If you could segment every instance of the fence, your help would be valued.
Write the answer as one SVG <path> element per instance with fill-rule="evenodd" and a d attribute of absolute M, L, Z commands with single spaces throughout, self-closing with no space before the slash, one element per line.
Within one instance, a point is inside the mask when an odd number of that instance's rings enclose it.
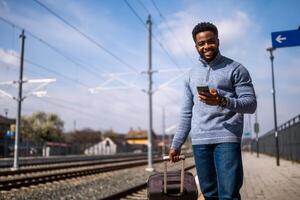
<path fill-rule="evenodd" d="M 300 161 L 300 115 L 297 116 L 278 127 L 278 134 L 279 152 L 279 156 L 286 159 L 296 161 Z M 259 143 L 258 141 L 259 148 L 259 152 L 274 156 L 276 156 L 276 150 L 274 130 L 271 130 L 266 134 L 259 138 Z M 255 140 L 252 140 L 251 145 L 251 150 L 255 152 L 256 152 L 257 148 L 257 144 Z"/>

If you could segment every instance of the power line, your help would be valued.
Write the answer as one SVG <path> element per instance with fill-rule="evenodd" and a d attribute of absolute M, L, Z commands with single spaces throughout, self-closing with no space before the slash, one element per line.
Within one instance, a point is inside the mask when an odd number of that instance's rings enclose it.
<path fill-rule="evenodd" d="M 151 13 L 144 4 L 141 0 L 138 0 L 138 2 L 148 14 L 152 14 Z"/>
<path fill-rule="evenodd" d="M 28 59 L 24 59 L 25 62 L 30 64 L 39 68 L 42 68 L 44 70 L 57 75 L 63 78 L 72 82 L 85 88 L 90 89 L 91 87 L 80 81 L 75 79 L 73 79 L 60 73 L 43 66 Z M 113 98 L 121 102 L 124 102 L 124 99 L 122 99 L 112 94 L 108 94 Z M 132 102 L 126 99 L 129 104 L 133 104 Z M 13 55 L 14 57 L 19 58 L 19 56 Z"/>
<path fill-rule="evenodd" d="M 190 58 L 191 63 L 193 64 L 192 60 L 193 60 L 191 56 L 185 51 L 182 45 L 177 38 L 175 33 L 174 32 L 170 27 L 170 26 L 168 22 L 160 10 L 156 4 L 154 0 L 151 0 L 152 3 L 162 19 L 164 20 L 167 26 L 167 29 L 170 30 L 168 31 L 172 33 L 174 37 L 173 38 L 177 43 L 179 46 L 183 51 L 186 56 Z"/>
<path fill-rule="evenodd" d="M 26 62 L 40 68 L 44 69 L 44 70 L 57 75 L 72 82 L 73 82 L 86 88 L 90 88 L 89 86 L 82 82 L 78 80 L 71 78 L 56 71 L 50 69 L 34 62 L 28 59 L 24 59 L 25 61 Z"/>
<path fill-rule="evenodd" d="M 73 79 L 56 71 L 50 69 L 34 62 L 28 59 L 24 59 L 26 63 L 28 63 L 40 68 L 44 69 L 44 70 L 57 75 L 72 82 L 82 86 L 88 89 L 92 88 L 91 87 L 80 81 L 75 79 Z M 46 45 L 53 50 L 62 55 L 67 59 L 69 60 L 71 59 L 66 56 L 64 56 L 62 52 L 55 47 L 51 45 L 42 39 L 41 39 L 28 31 L 25 32 L 28 32 L 30 36 L 36 39 Z M 11 26 L 16 27 L 21 30 L 23 29 L 21 27 L 6 19 L 0 16 L 0 20 L 4 21 L 6 23 Z M 16 55 L 11 55 L 19 59 L 20 57 Z M 112 95 L 114 98 L 116 98 L 116 96 Z"/>
<path fill-rule="evenodd" d="M 54 51 L 73 63 L 80 66 L 80 67 L 85 68 L 84 66 L 68 56 L 64 55 L 64 53 L 57 48 L 50 44 L 44 40 L 38 37 L 32 33 L 28 31 L 25 32 L 28 32 L 31 37 L 42 43 L 47 46 Z M 33 65 L 43 69 L 47 71 L 55 74 L 59 76 L 69 80 L 73 82 L 89 89 L 92 88 L 79 81 L 66 76 L 53 70 L 51 70 L 41 65 L 27 59 L 25 59 L 25 61 Z M 6 19 L 0 16 L 0 19 L 9 25 L 10 25 L 17 28 L 22 30 L 22 27 L 21 27 Z M 90 71 L 90 73 L 94 75 L 95 77 L 95 73 Z M 86 62 L 85 65 L 87 65 Z M 113 95 L 112 95 L 112 96 L 116 97 Z M 96 77 L 98 78 L 97 75 Z M 18 56 L 17 58 L 19 58 Z"/>
<path fill-rule="evenodd" d="M 83 83 L 79 81 L 66 76 L 53 70 L 47 68 L 30 60 L 26 59 L 24 59 L 26 63 L 28 63 L 37 67 L 44 69 L 44 70 L 57 75 L 62 77 L 83 87 L 86 88 L 90 88 L 90 87 Z M 116 95 L 108 94 L 111 96 L 115 99 L 116 99 L 121 102 L 124 102 L 124 100 L 120 98 L 115 96 Z M 127 102 L 131 104 L 133 103 L 129 101 L 128 101 Z M 19 58 L 18 56 L 14 55 L 12 56 L 14 56 L 18 58 Z M 52 104 L 56 104 L 54 103 L 52 102 Z M 58 105 L 61 105 L 59 104 L 55 103 Z M 31 73 L 33 72 L 32 70 Z M 62 105 L 61 106 L 62 108 Z M 74 112 L 74 109 L 73 110 Z"/>
<path fill-rule="evenodd" d="M 41 39 L 31 33 L 27 31 L 31 37 L 32 37 L 44 44 L 57 53 L 64 57 L 64 58 L 68 60 L 74 64 L 78 66 L 89 73 L 90 74 L 96 77 L 96 78 L 100 78 L 94 73 L 98 73 L 97 71 L 93 71 L 91 70 L 79 63 L 69 56 L 64 54 L 62 51 L 52 45 Z"/>
<path fill-rule="evenodd" d="M 165 48 L 162 43 L 158 40 L 154 34 L 152 34 L 152 36 L 154 39 L 165 53 L 171 62 L 180 70 L 182 70 L 182 66 L 181 68 L 178 64 L 172 57 Z M 138 19 L 144 26 L 147 30 L 147 26 L 146 24 L 138 14 L 135 10 L 129 3 L 127 0 L 124 0 L 124 1 L 129 8 Z"/>
<path fill-rule="evenodd" d="M 65 54 L 60 50 L 56 47 L 52 45 L 48 42 L 47 42 L 34 34 L 27 30 L 26 29 L 26 33 L 33 38 L 38 41 L 45 45 L 52 50 L 60 55 L 74 64 L 78 66 L 82 69 L 86 71 L 90 74 L 96 77 L 96 78 L 100 78 L 94 73 L 98 73 L 96 71 L 92 71 L 88 68 L 79 63 L 69 56 L 68 56 Z M 25 29 L 8 20 L 0 16 L 0 20 L 1 20 L 10 25 L 19 29 L 20 30 L 21 30 Z"/>
<path fill-rule="evenodd" d="M 66 99 L 59 98 L 55 97 L 52 97 L 50 98 L 58 102 L 64 102 L 69 105 L 73 104 L 76 107 L 83 107 L 83 105 L 77 104 L 73 102 L 66 101 Z M 126 121 L 128 118 L 128 114 L 126 114 L 127 112 L 125 114 L 125 115 L 122 113 L 117 113 L 116 116 L 120 118 L 121 118 L 122 121 L 126 120 L 124 121 L 128 122 Z M 101 113 L 105 114 L 103 113 L 107 114 L 108 113 L 104 111 Z M 109 110 L 112 114 L 116 114 L 110 111 L 112 110 Z M 141 118 L 138 118 L 138 120 L 141 120 Z M 132 113 L 134 112 L 130 112 L 128 113 Z M 107 118 L 104 119 L 107 120 Z"/>
<path fill-rule="evenodd" d="M 73 107 L 65 105 L 55 102 L 52 101 L 48 99 L 42 98 L 37 98 L 40 100 L 57 107 L 63 108 L 63 109 L 71 111 L 81 115 L 81 116 L 84 115 L 89 118 L 94 120 L 95 122 L 99 123 L 99 121 L 108 121 L 108 118 L 100 116 L 95 115 L 91 113 L 82 111 L 81 109 L 77 109 Z M 122 117 L 118 114 L 117 116 L 121 118 L 118 120 L 119 121 L 127 122 L 128 116 Z M 61 98 L 59 101 L 60 103 L 62 100 Z M 50 99 L 56 99 L 54 98 L 50 97 L 52 98 Z M 117 120 L 112 120 L 115 121 L 118 121 Z M 66 103 L 70 104 L 69 102 Z M 63 100 L 64 101 L 66 102 L 67 101 Z M 114 117 L 113 119 L 115 119 Z"/>
<path fill-rule="evenodd" d="M 51 70 L 36 63 L 27 59 L 26 58 L 26 62 L 39 67 L 42 68 L 47 71 L 55 74 L 73 82 L 80 85 L 84 87 L 90 87 L 85 84 L 79 81 L 66 76 L 53 70 Z M 69 60 L 71 60 L 66 56 L 59 50 L 55 47 L 51 45 L 45 41 L 39 38 L 33 34 L 29 32 L 28 32 L 30 35 L 32 37 L 43 43 L 58 53 L 62 55 Z M 70 26 L 71 25 L 71 27 L 84 36 L 89 37 L 82 32 L 74 26 L 73 26 L 70 24 L 66 21 L 64 21 L 62 17 L 61 19 L 58 14 L 56 17 L 57 17 L 65 23 Z M 16 25 L 1 17 L 0 18 L 7 23 L 20 29 L 21 29 L 20 27 Z M 162 44 L 155 38 L 156 40 L 164 50 L 165 50 Z M 38 1 L 34 0 L 36 2 L 40 4 L 42 4 Z M 92 38 L 87 38 L 92 42 L 96 42 L 90 40 Z M 50 13 L 50 9 L 45 8 L 49 11 Z M 145 23 L 141 20 L 142 23 L 145 24 Z M 53 14 L 52 11 L 51 13 Z M 166 53 L 168 54 L 167 51 Z M 173 62 L 175 62 L 174 60 Z M 177 66 L 177 63 L 176 64 Z"/>
<path fill-rule="evenodd" d="M 53 105 L 57 107 L 63 108 L 77 113 L 83 114 L 89 117 L 94 120 L 98 118 L 98 116 L 95 116 L 89 113 L 84 112 L 78 109 L 75 109 L 71 107 L 67 106 L 54 102 L 47 100 L 43 98 L 37 98 L 40 100 L 48 103 L 49 104 Z M 97 122 L 99 122 L 98 120 Z"/>
<path fill-rule="evenodd" d="M 43 69 L 47 71 L 62 77 L 81 86 L 85 88 L 90 89 L 91 87 L 80 81 L 75 79 L 73 79 L 60 73 L 53 70 L 47 68 L 41 65 L 27 59 L 23 59 L 26 60 L 24 61 L 35 66 Z M 118 99 L 120 101 L 124 101 L 124 100 L 119 98 L 114 95 L 110 94 L 113 98 Z M 133 103 L 129 101 L 128 101 L 126 102 Z"/>
<path fill-rule="evenodd" d="M 124 61 L 124 60 L 119 57 L 110 51 L 98 42 L 96 41 L 92 38 L 80 30 L 80 29 L 73 25 L 62 17 L 56 13 L 44 4 L 42 3 L 38 0 L 32 0 L 34 1 L 49 12 L 60 20 L 71 28 L 77 32 L 89 41 L 94 44 L 102 50 L 104 51 L 118 61 L 122 64 L 134 71 L 138 73 L 137 69 Z"/>

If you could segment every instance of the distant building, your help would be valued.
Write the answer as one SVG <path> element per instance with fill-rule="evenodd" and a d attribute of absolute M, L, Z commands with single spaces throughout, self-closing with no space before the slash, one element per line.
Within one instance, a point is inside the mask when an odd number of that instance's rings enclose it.
<path fill-rule="evenodd" d="M 148 134 L 147 130 L 141 130 L 140 128 L 136 130 L 135 130 L 131 128 L 128 132 L 125 138 L 126 138 L 126 142 L 131 146 L 132 151 L 137 152 L 146 152 L 147 150 L 148 138 Z M 153 150 L 157 150 L 157 144 L 156 135 L 153 131 L 152 136 L 153 145 L 152 146 Z"/>
<path fill-rule="evenodd" d="M 130 149 L 127 143 L 125 142 L 124 137 L 123 138 L 120 134 L 119 137 L 109 138 L 111 137 L 106 137 L 102 140 L 96 143 L 91 145 L 84 150 L 84 154 L 87 155 L 112 155 L 117 153 L 121 153 L 130 151 Z"/>
<path fill-rule="evenodd" d="M 0 116 L 0 139 L 4 139 L 5 134 L 6 136 L 7 131 L 10 131 L 16 123 L 16 120 L 14 119 L 7 118 L 1 115 Z"/>
<path fill-rule="evenodd" d="M 43 147 L 42 151 L 42 155 L 45 157 L 47 157 L 57 155 L 66 155 L 68 154 L 70 145 L 69 145 L 65 143 L 57 142 L 46 142 Z"/>
<path fill-rule="evenodd" d="M 127 143 L 133 145 L 147 145 L 148 141 L 147 130 L 140 130 L 142 129 L 135 130 L 131 128 L 128 132 L 126 138 Z"/>
<path fill-rule="evenodd" d="M 8 156 L 9 152 L 9 148 L 8 150 L 9 145 L 11 145 L 13 141 L 13 136 L 14 136 L 16 120 L 14 119 L 7 118 L 1 115 L 0 116 L 0 157 L 4 157 Z"/>

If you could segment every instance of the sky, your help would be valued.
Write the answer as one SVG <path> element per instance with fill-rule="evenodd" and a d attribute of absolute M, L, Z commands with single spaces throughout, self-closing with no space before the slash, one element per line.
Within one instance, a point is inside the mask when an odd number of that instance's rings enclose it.
<path fill-rule="evenodd" d="M 0 0 L 0 90 L 17 97 L 17 86 L 13 84 L 3 84 L 5 82 L 19 79 L 20 31 L 25 28 L 25 49 L 24 80 L 56 79 L 41 88 L 41 83 L 24 83 L 23 90 L 24 100 L 22 104 L 22 115 L 29 115 L 36 111 L 55 112 L 65 123 L 65 131 L 71 131 L 75 129 L 90 128 L 98 130 L 112 129 L 120 133 L 125 133 L 131 128 L 148 129 L 148 77 L 145 73 L 148 69 L 148 34 L 146 22 L 149 14 L 151 15 L 153 36 L 152 47 L 153 89 L 153 128 L 156 133 L 163 134 L 163 108 L 165 112 L 165 128 L 175 127 L 179 121 L 181 101 L 183 92 L 183 75 L 190 68 L 198 65 L 198 55 L 195 49 L 191 33 L 194 25 L 205 20 L 213 23 L 219 28 L 220 48 L 221 54 L 242 63 L 250 72 L 258 100 L 257 114 L 261 135 L 274 128 L 274 117 L 272 93 L 271 64 L 266 48 L 271 47 L 271 32 L 299 29 L 300 23 L 300 2 L 296 0 L 288 0 L 284 1 L 250 0 L 235 1 L 231 0 L 216 1 L 202 0 L 81 0 L 39 0 L 43 5 L 33 0 Z M 296 47 L 279 48 L 274 51 L 274 62 L 277 120 L 279 125 L 300 114 L 300 63 L 300 46 Z M 8 110 L 8 117 L 15 118 L 17 114 L 17 102 L 2 93 L 0 97 L 0 114 L 5 116 L 5 110 Z M 245 132 L 253 132 L 254 115 L 245 115 Z M 36 91 L 47 91 L 44 96 L 41 92 L 32 94 Z"/>

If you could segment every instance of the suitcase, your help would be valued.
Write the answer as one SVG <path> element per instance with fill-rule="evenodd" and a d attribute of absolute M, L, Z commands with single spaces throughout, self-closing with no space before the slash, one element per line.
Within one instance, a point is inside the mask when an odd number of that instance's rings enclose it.
<path fill-rule="evenodd" d="M 180 158 L 182 161 L 182 166 L 180 171 L 173 171 L 167 172 L 167 161 L 169 161 L 169 156 L 163 156 L 164 164 L 164 172 L 160 172 L 154 173 L 150 175 L 147 184 L 147 195 L 149 200 L 188 200 L 197 200 L 198 196 L 198 192 L 194 177 L 192 173 L 188 172 L 184 172 L 184 165 L 185 157 L 181 155 Z"/>

